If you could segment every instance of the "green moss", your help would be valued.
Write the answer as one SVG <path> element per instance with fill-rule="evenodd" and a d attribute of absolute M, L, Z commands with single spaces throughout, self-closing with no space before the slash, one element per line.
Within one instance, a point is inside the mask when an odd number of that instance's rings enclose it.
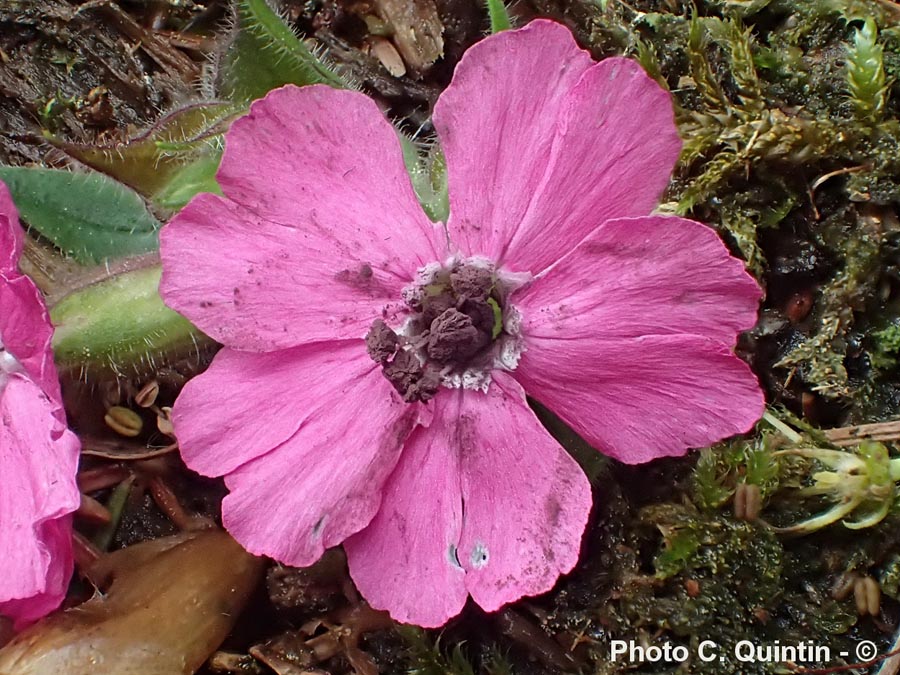
<path fill-rule="evenodd" d="M 809 240 L 829 263 L 822 270 L 811 326 L 776 349 L 771 361 L 757 366 L 774 369 L 774 376 L 842 405 L 853 421 L 900 412 L 888 387 L 847 366 L 856 357 L 850 347 L 856 333 L 880 322 L 882 279 L 898 271 L 889 228 L 872 228 L 872 210 L 900 203 L 900 124 L 893 79 L 900 75 L 900 29 L 890 8 L 876 0 L 758 0 L 720 0 L 691 3 L 638 2 L 610 3 L 592 14 L 591 41 L 599 53 L 623 52 L 635 56 L 650 74 L 672 92 L 684 145 L 680 163 L 662 210 L 690 216 L 713 225 L 765 286 L 773 277 L 772 257 L 784 256 L 778 245 L 790 237 Z M 889 354 L 876 353 L 883 340 L 874 335 L 874 361 Z M 779 288 L 792 283 L 791 279 L 778 278 Z"/>
<path fill-rule="evenodd" d="M 871 336 L 874 343 L 869 352 L 871 366 L 881 371 L 887 371 L 897 368 L 900 355 L 900 318 L 893 320 L 886 328 L 872 332 Z"/>
<path fill-rule="evenodd" d="M 761 499 L 765 500 L 779 488 L 779 463 L 772 454 L 780 439 L 779 435 L 769 430 L 763 430 L 750 439 L 729 440 L 703 450 L 695 465 L 690 485 L 692 500 L 701 510 L 712 511 L 722 508 L 730 499 L 739 483 L 759 486 Z"/>
<path fill-rule="evenodd" d="M 475 671 L 464 651 L 462 643 L 458 643 L 448 650 L 442 647 L 440 638 L 432 640 L 427 632 L 414 626 L 405 625 L 396 627 L 397 632 L 408 646 L 408 657 L 411 667 L 408 672 L 412 675 L 474 675 Z"/>
<path fill-rule="evenodd" d="M 877 42 L 878 30 L 874 19 L 867 17 L 863 22 L 862 27 L 856 31 L 853 41 L 847 48 L 847 76 L 850 98 L 857 116 L 864 122 L 876 123 L 882 118 L 886 102 L 887 90 L 883 60 L 883 49 Z"/>

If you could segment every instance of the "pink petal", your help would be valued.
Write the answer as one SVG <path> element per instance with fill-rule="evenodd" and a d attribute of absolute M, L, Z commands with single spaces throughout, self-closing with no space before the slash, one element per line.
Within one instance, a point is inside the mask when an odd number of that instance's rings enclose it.
<path fill-rule="evenodd" d="M 697 222 L 675 217 L 645 216 L 608 221 L 598 228 L 557 264 L 511 299 L 521 312 L 526 336 L 565 340 L 603 340 L 683 333 L 705 336 L 729 345 L 734 344 L 738 332 L 749 329 L 755 324 L 761 291 L 740 260 L 732 257 L 714 230 Z"/>
<path fill-rule="evenodd" d="M 542 182 L 551 154 L 551 148 L 560 115 L 570 91 L 593 62 L 588 53 L 578 48 L 569 30 L 556 22 L 537 20 L 520 30 L 505 31 L 478 42 L 469 49 L 456 67 L 452 82 L 441 95 L 434 108 L 433 120 L 448 166 L 451 213 L 449 227 L 452 242 L 469 254 L 484 254 L 496 260 L 525 214 L 535 189 Z"/>
<path fill-rule="evenodd" d="M 581 539 L 592 504 L 590 485 L 582 470 L 566 451 L 548 434 L 527 405 L 522 388 L 505 373 L 495 371 L 493 382 L 486 395 L 467 390 L 462 398 L 453 440 L 460 457 L 464 506 L 463 528 L 457 557 L 466 571 L 466 587 L 475 601 L 486 611 L 493 611 L 514 600 L 550 590 L 560 575 L 571 570 L 577 562 Z"/>
<path fill-rule="evenodd" d="M 161 232 L 163 271 L 160 291 L 167 304 L 189 318 L 204 332 L 230 347 L 253 351 L 270 351 L 321 340 L 364 337 L 375 318 L 382 318 L 382 310 L 389 304 L 400 310 L 402 290 L 414 277 L 400 278 L 384 263 L 383 251 L 362 232 L 341 252 L 341 243 L 316 226 L 291 228 L 261 220 L 239 205 L 211 194 L 201 194 L 182 210 Z"/>
<path fill-rule="evenodd" d="M 467 591 L 480 606 L 489 612 L 527 595 L 535 595 L 551 589 L 560 575 L 574 567 L 592 502 L 589 483 L 577 463 L 549 436 L 527 405 L 521 387 L 506 374 L 498 372 L 487 394 L 457 390 L 441 392 L 434 402 L 434 417 L 428 429 L 419 429 L 409 438 L 402 457 L 386 488 L 380 512 L 366 528 L 345 542 L 351 575 L 366 600 L 375 607 L 388 610 L 396 620 L 429 627 L 440 626 L 462 609 Z"/>
<path fill-rule="evenodd" d="M 235 122 L 226 136 L 226 148 L 217 179 L 227 197 L 263 218 L 288 227 L 314 227 L 336 249 L 352 256 L 356 248 L 378 256 L 374 262 L 405 278 L 425 264 L 444 257 L 437 252 L 446 248 L 418 203 L 406 170 L 397 134 L 371 98 L 359 92 L 334 89 L 325 85 L 300 87 L 290 85 L 274 91 L 252 105 L 249 114 Z"/>
<path fill-rule="evenodd" d="M 203 473 L 225 476 L 230 492 L 222 504 L 225 528 L 252 553 L 267 555 L 287 564 L 303 566 L 313 563 L 326 548 L 337 544 L 369 523 L 381 502 L 383 486 L 397 462 L 404 442 L 415 426 L 430 417 L 424 406 L 404 404 L 367 354 L 362 340 L 306 346 L 269 354 L 242 353 L 224 350 L 208 372 L 191 381 L 176 403 L 175 429 L 187 465 Z"/>
<path fill-rule="evenodd" d="M 689 448 L 706 446 L 725 437 L 748 431 L 763 413 L 764 397 L 750 368 L 721 343 L 695 335 L 651 335 L 626 339 L 594 337 L 555 338 L 526 335 L 527 347 L 514 376 L 530 395 L 555 412 L 586 440 L 604 453 L 626 463 L 642 463 L 659 457 L 683 455 Z"/>
<path fill-rule="evenodd" d="M 4 552 L 3 573 L 0 577 L 0 613 L 12 617 L 19 628 L 57 607 L 63 599 L 73 567 L 71 543 L 71 514 L 79 505 L 80 497 L 75 480 L 79 450 L 79 441 L 57 418 L 57 405 L 48 399 L 39 386 L 23 375 L 13 374 L 8 379 L 0 397 L 0 475 L 4 476 L 0 484 L 0 549 Z"/>
<path fill-rule="evenodd" d="M 400 290 L 414 279 L 417 269 L 446 255 L 441 233 L 427 219 L 415 198 L 402 158 L 396 133 L 370 98 L 357 92 L 339 91 L 323 86 L 298 87 L 286 86 L 252 105 L 250 114 L 235 122 L 226 136 L 226 151 L 217 177 L 228 199 L 202 194 L 163 229 L 161 245 L 164 273 L 161 290 L 167 302 L 215 338 L 234 348 L 263 351 L 326 339 L 363 337 L 386 303 L 400 301 Z"/>
<path fill-rule="evenodd" d="M 596 64 L 577 46 L 569 30 L 554 22 L 537 20 L 520 30 L 500 33 L 472 46 L 457 67 L 453 81 L 435 105 L 434 120 L 448 164 L 451 216 L 448 225 L 451 238 L 467 254 L 483 254 L 517 271 L 540 272 L 568 251 L 606 219 L 650 213 L 667 183 L 681 147 L 669 95 L 631 59 L 611 58 Z"/>
<path fill-rule="evenodd" d="M 433 401 L 434 417 L 430 427 L 417 429 L 408 439 L 399 462 L 384 489 L 384 498 L 376 516 L 367 527 L 344 542 L 351 575 L 358 589 L 372 607 L 389 611 L 394 620 L 426 627 L 438 627 L 461 611 L 467 598 L 463 568 L 457 562 L 456 553 L 461 531 L 462 505 L 458 454 L 452 446 L 460 392 L 443 391 Z"/>
<path fill-rule="evenodd" d="M 60 606 L 66 595 L 74 567 L 74 560 L 72 550 L 72 515 L 66 515 L 43 524 L 36 529 L 37 540 L 43 544 L 40 552 L 46 559 L 43 590 L 37 590 L 30 596 L 0 602 L 0 614 L 13 619 L 13 629 L 18 632 L 45 616 Z"/>
<path fill-rule="evenodd" d="M 0 180 L 0 274 L 18 273 L 18 265 L 24 242 L 24 233 L 20 225 L 17 211 L 7 186 Z"/>
<path fill-rule="evenodd" d="M 9 279 L 0 272 L 0 343 L 21 365 L 29 376 L 55 401 L 61 403 L 60 387 L 51 347 L 53 329 L 41 294 L 29 277 L 14 273 Z"/>
<path fill-rule="evenodd" d="M 332 398 L 342 391 L 383 382 L 383 396 L 375 393 L 389 406 L 391 386 L 381 377 L 378 365 L 369 358 L 363 341 L 346 341 L 334 343 L 306 345 L 287 350 L 259 354 L 222 349 L 204 373 L 191 379 L 184 387 L 173 407 L 172 420 L 183 459 L 192 470 L 207 476 L 227 475 L 246 463 L 263 456 L 291 439 L 302 427 L 328 413 Z"/>

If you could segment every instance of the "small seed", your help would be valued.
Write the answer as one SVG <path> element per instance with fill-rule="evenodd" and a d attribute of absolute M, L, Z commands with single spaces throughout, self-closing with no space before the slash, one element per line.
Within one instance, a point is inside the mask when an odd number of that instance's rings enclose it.
<path fill-rule="evenodd" d="M 104 418 L 104 420 L 108 426 L 121 435 L 128 437 L 133 437 L 137 436 L 141 433 L 143 426 L 143 422 L 140 416 L 132 410 L 121 406 L 114 406 L 109 408 Z"/>
<path fill-rule="evenodd" d="M 370 38 L 370 51 L 373 56 L 378 59 L 387 71 L 394 77 L 402 77 L 407 71 L 406 66 L 400 54 L 395 46 L 389 41 L 381 37 L 374 36 Z"/>
<path fill-rule="evenodd" d="M 136 404 L 143 408 L 148 408 L 155 403 L 159 393 L 159 384 L 156 380 L 152 380 L 144 385 L 137 393 L 134 398 Z"/>
<path fill-rule="evenodd" d="M 867 577 L 867 587 L 866 591 L 867 603 L 867 608 L 870 615 L 877 616 L 880 612 L 880 599 L 881 593 L 880 586 L 876 580 L 871 577 Z"/>
<path fill-rule="evenodd" d="M 865 576 L 858 579 L 854 587 L 854 598 L 858 614 L 862 616 L 868 615 L 877 616 L 880 610 L 880 597 L 881 593 L 879 585 L 875 579 L 869 576 Z"/>
<path fill-rule="evenodd" d="M 168 406 L 161 407 L 162 414 L 157 416 L 157 426 L 159 431 L 167 436 L 174 437 L 174 428 L 171 419 L 171 414 L 172 408 Z"/>
<path fill-rule="evenodd" d="M 734 501 L 734 514 L 737 519 L 753 522 L 758 518 L 761 508 L 761 492 L 758 485 L 742 483 L 736 486 Z"/>

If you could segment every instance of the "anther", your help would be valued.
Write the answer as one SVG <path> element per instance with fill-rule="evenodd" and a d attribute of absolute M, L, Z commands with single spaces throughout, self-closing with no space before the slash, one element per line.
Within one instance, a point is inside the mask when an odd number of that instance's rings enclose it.
<path fill-rule="evenodd" d="M 395 332 L 388 327 L 386 323 L 379 318 L 373 322 L 365 338 L 368 355 L 377 363 L 383 364 L 389 360 L 397 351 L 399 344 L 399 339 Z"/>

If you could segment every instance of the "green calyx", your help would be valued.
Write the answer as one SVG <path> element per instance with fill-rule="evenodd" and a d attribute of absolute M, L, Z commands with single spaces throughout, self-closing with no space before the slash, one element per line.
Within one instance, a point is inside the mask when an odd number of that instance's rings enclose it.
<path fill-rule="evenodd" d="M 208 339 L 186 319 L 164 305 L 157 290 L 162 270 L 156 265 L 122 273 L 76 291 L 66 296 L 50 310 L 51 319 L 56 329 L 52 343 L 57 363 L 63 372 L 81 374 L 112 372 L 118 375 L 128 372 L 140 373 L 155 368 L 161 362 L 173 360 L 197 350 Z"/>

